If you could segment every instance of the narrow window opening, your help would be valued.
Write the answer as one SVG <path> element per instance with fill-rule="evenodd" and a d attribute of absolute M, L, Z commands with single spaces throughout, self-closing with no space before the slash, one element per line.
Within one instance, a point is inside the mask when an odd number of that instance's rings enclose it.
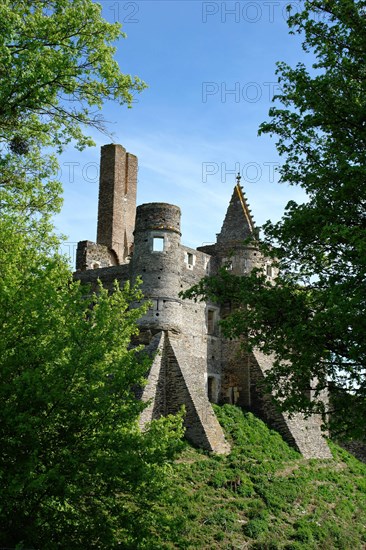
<path fill-rule="evenodd" d="M 208 334 L 214 334 L 215 328 L 215 311 L 211 309 L 209 309 L 207 315 L 207 330 Z"/>
<path fill-rule="evenodd" d="M 155 252 L 159 252 L 164 251 L 164 237 L 153 237 L 153 251 Z"/>
<path fill-rule="evenodd" d="M 195 264 L 195 256 L 193 253 L 187 252 L 185 254 L 185 260 L 184 260 L 186 264 L 189 269 L 193 269 L 193 268 Z"/>
<path fill-rule="evenodd" d="M 207 393 L 209 401 L 213 403 L 216 403 L 217 399 L 217 381 L 215 377 L 213 376 L 209 376 L 207 382 Z"/>
<path fill-rule="evenodd" d="M 222 261 L 222 265 L 226 271 L 232 271 L 233 269 L 233 262 L 227 258 L 223 258 Z"/>
<path fill-rule="evenodd" d="M 266 267 L 266 275 L 269 277 L 273 277 L 273 269 L 271 265 L 267 264 Z"/>

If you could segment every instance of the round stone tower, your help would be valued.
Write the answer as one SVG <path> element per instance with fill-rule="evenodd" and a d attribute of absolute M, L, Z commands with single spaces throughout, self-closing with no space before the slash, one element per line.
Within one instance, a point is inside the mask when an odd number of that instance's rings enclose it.
<path fill-rule="evenodd" d="M 165 203 L 149 203 L 138 206 L 136 212 L 136 222 L 134 236 L 134 249 L 131 264 L 133 279 L 139 276 L 143 279 L 142 289 L 144 296 L 152 302 L 152 307 L 139 323 L 142 329 L 161 330 L 171 330 L 180 331 L 182 322 L 182 303 L 178 296 L 180 289 L 180 273 L 183 260 L 180 245 L 180 222 L 181 212 L 179 207 Z"/>

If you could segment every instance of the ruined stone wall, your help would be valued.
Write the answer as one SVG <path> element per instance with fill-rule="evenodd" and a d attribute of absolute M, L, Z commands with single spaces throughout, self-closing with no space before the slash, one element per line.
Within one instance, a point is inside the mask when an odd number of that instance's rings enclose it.
<path fill-rule="evenodd" d="M 78 244 L 76 256 L 76 271 L 82 271 L 96 269 L 118 265 L 118 261 L 115 253 L 106 246 L 94 243 L 94 242 L 86 240 L 87 241 L 80 241 Z"/>
<path fill-rule="evenodd" d="M 74 279 L 79 281 L 83 284 L 87 284 L 91 285 L 91 289 L 95 292 L 98 288 L 98 280 L 100 280 L 105 288 L 112 291 L 114 287 L 114 283 L 117 279 L 121 289 L 125 283 L 130 280 L 130 275 L 129 264 L 114 266 L 104 268 L 92 269 L 84 271 L 78 271 L 74 273 Z"/>
<path fill-rule="evenodd" d="M 99 189 L 97 243 L 106 246 L 115 252 L 119 263 L 124 263 L 131 252 L 133 243 L 133 233 L 135 222 L 138 161 L 137 157 L 127 152 L 121 145 L 110 144 L 101 147 L 100 184 Z"/>
<path fill-rule="evenodd" d="M 220 338 L 216 334 L 208 337 L 207 357 L 208 367 L 208 376 L 212 373 L 221 372 L 217 380 L 218 386 L 218 398 L 220 402 L 235 404 L 253 412 L 281 434 L 287 442 L 302 453 L 304 457 L 311 457 L 330 458 L 330 453 L 320 429 L 321 419 L 315 415 L 306 420 L 302 414 L 296 414 L 291 417 L 280 412 L 274 404 L 270 395 L 264 394 L 261 387 L 266 371 L 272 367 L 273 358 L 259 352 L 247 353 L 243 351 L 240 341 L 236 341 Z M 234 224 L 235 213 L 230 207 L 221 232 L 221 237 L 215 245 L 200 247 L 200 251 L 211 254 L 213 258 L 210 262 L 210 275 L 216 275 L 223 266 L 235 275 L 243 275 L 248 274 L 255 268 L 261 269 L 270 281 L 277 275 L 277 268 L 273 267 L 270 260 L 264 257 L 255 246 L 246 245 L 238 241 L 225 241 L 224 237 L 232 237 L 238 229 L 229 226 Z M 222 303 L 219 315 L 220 319 L 230 312 L 230 303 L 227 311 Z M 221 354 L 221 360 L 216 363 L 215 358 Z M 237 206 L 237 199 L 234 194 L 233 204 Z M 241 211 L 237 209 L 236 214 Z"/>
<path fill-rule="evenodd" d="M 244 354 L 239 341 L 223 339 L 221 343 L 221 351 L 223 367 L 223 372 L 220 399 L 220 403 L 225 403 L 234 404 L 250 410 L 251 404 L 250 371 L 250 364 L 248 360 L 248 356 Z"/>

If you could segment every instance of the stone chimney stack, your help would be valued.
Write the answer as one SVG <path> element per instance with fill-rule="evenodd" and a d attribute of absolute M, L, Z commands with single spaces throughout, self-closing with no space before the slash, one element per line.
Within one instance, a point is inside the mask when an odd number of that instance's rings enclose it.
<path fill-rule="evenodd" d="M 135 222 L 138 158 L 128 152 L 121 145 L 109 144 L 101 147 L 100 180 L 98 210 L 97 244 L 105 245 L 114 251 L 117 256 L 118 263 L 123 264 L 130 253 L 133 242 L 133 234 Z"/>

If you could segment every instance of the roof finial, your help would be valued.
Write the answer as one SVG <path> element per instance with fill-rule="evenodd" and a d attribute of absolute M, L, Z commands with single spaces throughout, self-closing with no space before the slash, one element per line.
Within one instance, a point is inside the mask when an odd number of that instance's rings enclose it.
<path fill-rule="evenodd" d="M 239 185 L 240 187 L 241 176 L 239 171 L 236 177 L 238 187 Z"/>

